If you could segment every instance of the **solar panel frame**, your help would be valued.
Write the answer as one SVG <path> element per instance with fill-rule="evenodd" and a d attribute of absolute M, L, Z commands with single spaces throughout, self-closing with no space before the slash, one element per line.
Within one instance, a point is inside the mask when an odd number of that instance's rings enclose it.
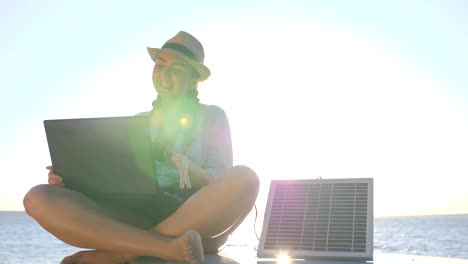
<path fill-rule="evenodd" d="M 281 254 L 286 254 L 292 258 L 301 259 L 357 260 L 373 260 L 373 178 L 350 178 L 348 179 L 312 179 L 290 180 L 272 180 L 271 182 L 257 257 L 262 258 L 274 258 Z"/>

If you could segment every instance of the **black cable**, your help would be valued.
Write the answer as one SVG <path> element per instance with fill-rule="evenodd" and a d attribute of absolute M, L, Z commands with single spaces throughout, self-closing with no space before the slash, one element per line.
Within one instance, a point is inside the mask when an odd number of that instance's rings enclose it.
<path fill-rule="evenodd" d="M 256 228 L 256 223 L 258 215 L 258 211 L 256 205 L 257 204 L 254 204 L 255 212 L 254 227 L 254 232 L 258 240 L 260 241 L 260 239 L 257 233 Z M 254 246 L 254 250 L 257 251 L 258 251 L 258 245 L 256 246 Z"/>
<path fill-rule="evenodd" d="M 257 233 L 256 228 L 256 223 L 258 215 L 258 213 L 256 205 L 254 203 L 255 212 L 254 227 L 254 231 L 256 236 L 259 241 L 260 241 L 260 239 Z"/>

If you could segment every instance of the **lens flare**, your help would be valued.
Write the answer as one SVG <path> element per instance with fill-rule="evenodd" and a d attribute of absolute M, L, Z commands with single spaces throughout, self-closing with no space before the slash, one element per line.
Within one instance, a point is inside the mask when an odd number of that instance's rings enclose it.
<path fill-rule="evenodd" d="M 291 263 L 291 258 L 289 257 L 287 253 L 282 252 L 282 253 L 279 254 L 276 258 L 277 264 L 291 264 L 292 262 Z"/>
<path fill-rule="evenodd" d="M 191 126 L 192 120 L 190 116 L 185 115 L 181 117 L 179 121 L 182 128 L 187 128 Z"/>
<path fill-rule="evenodd" d="M 180 120 L 180 122 L 182 126 L 186 126 L 188 122 L 188 119 L 186 117 L 182 117 Z"/>

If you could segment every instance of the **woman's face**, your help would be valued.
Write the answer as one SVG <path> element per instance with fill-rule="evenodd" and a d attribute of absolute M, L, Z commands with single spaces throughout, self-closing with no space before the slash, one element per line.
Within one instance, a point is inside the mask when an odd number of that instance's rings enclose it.
<path fill-rule="evenodd" d="M 193 76 L 193 67 L 181 56 L 177 54 L 163 50 L 157 55 L 153 72 L 153 84 L 160 97 L 167 102 L 173 102 L 182 97 L 185 96 L 190 89 L 194 89 L 196 84 L 196 80 Z"/>

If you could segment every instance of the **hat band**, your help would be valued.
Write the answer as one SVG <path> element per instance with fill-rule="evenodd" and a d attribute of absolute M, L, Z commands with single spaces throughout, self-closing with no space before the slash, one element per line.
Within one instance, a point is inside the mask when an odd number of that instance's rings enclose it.
<path fill-rule="evenodd" d="M 177 51 L 190 58 L 190 59 L 195 61 L 201 63 L 201 62 L 189 49 L 182 45 L 177 43 L 165 43 L 162 47 L 161 49 L 171 49 Z"/>

